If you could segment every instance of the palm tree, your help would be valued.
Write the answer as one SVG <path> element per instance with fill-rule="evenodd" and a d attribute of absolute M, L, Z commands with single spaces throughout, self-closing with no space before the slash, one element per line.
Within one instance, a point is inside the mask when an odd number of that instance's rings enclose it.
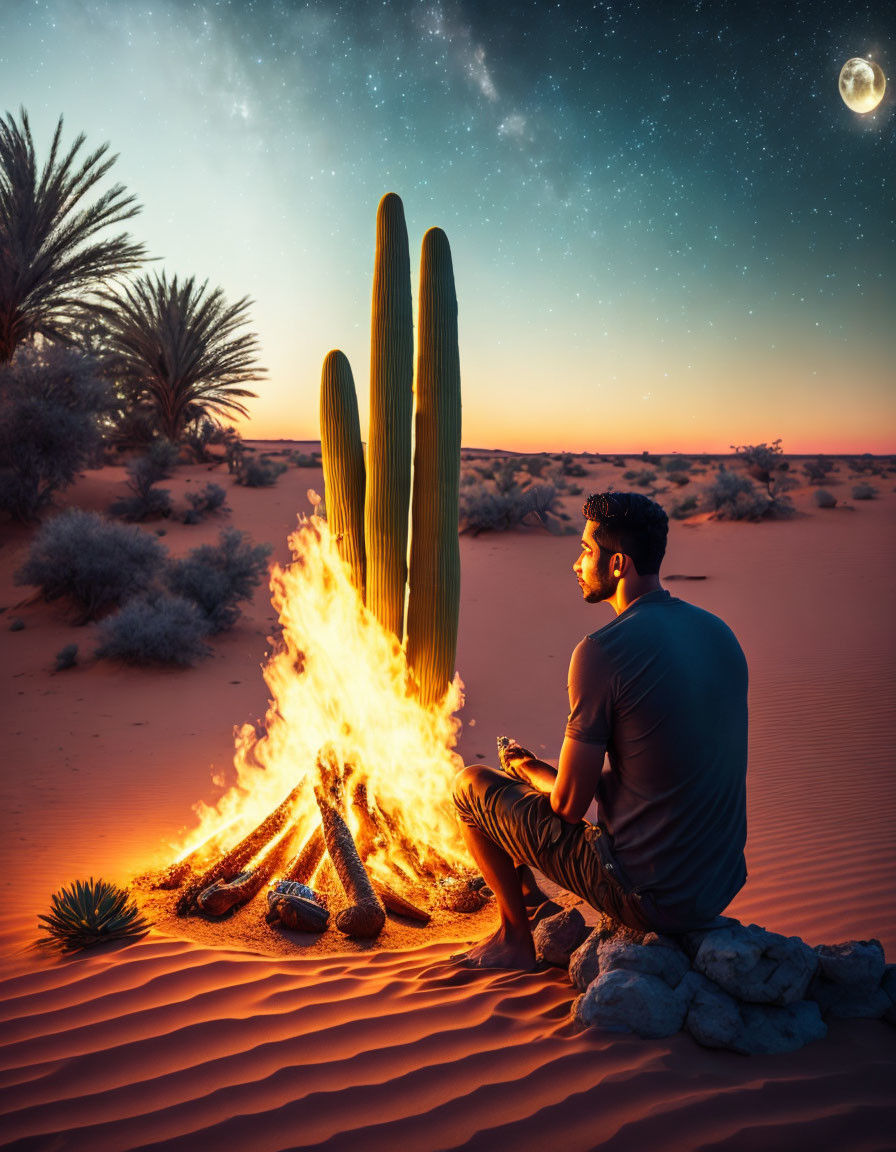
<path fill-rule="evenodd" d="M 83 199 L 111 168 L 118 156 L 104 158 L 110 144 L 106 143 L 81 160 L 76 159 L 86 137 L 81 133 L 64 156 L 60 150 L 63 119 L 58 120 L 47 162 L 39 174 L 27 113 L 21 108 L 19 125 L 10 113 L 0 121 L 0 364 L 11 360 L 17 346 L 39 333 L 54 340 L 70 341 L 75 324 L 96 311 L 89 294 L 98 284 L 135 268 L 145 259 L 145 246 L 132 242 L 128 233 L 100 239 L 96 234 L 111 225 L 134 217 L 141 209 L 119 183 L 87 204 Z"/>
<path fill-rule="evenodd" d="M 258 395 L 240 386 L 262 377 L 266 370 L 257 365 L 258 342 L 255 333 L 238 331 L 246 322 L 251 301 L 246 297 L 229 306 L 220 287 L 207 293 L 207 281 L 197 286 L 192 276 L 180 284 L 176 276 L 169 284 L 164 273 L 144 276 L 113 291 L 101 292 L 107 344 L 114 357 L 117 374 L 129 386 L 136 401 L 148 400 L 156 411 L 160 431 L 171 441 L 179 439 L 188 424 L 205 416 L 217 417 L 249 414 L 241 401 Z"/>

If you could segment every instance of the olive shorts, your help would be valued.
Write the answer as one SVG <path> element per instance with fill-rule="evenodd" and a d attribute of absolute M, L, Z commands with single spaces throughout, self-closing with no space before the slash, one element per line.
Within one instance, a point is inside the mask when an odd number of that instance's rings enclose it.
<path fill-rule="evenodd" d="M 630 890 L 617 864 L 603 861 L 596 842 L 607 833 L 598 825 L 567 823 L 553 812 L 548 795 L 485 765 L 471 765 L 462 770 L 455 780 L 454 801 L 459 819 L 470 827 L 477 829 L 509 854 L 514 862 L 528 864 L 561 887 L 579 896 L 596 909 L 639 932 L 654 931 L 639 894 Z"/>

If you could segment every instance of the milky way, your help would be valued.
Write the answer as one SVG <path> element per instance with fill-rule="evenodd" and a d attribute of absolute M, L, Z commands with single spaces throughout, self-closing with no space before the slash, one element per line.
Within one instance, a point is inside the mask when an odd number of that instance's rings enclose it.
<path fill-rule="evenodd" d="M 0 9 L 0 111 L 27 107 L 40 150 L 62 112 L 69 137 L 82 130 L 92 146 L 108 140 L 120 157 L 114 172 L 145 206 L 132 228 L 168 270 L 219 283 L 232 299 L 249 293 L 270 379 L 253 408 L 253 435 L 317 437 L 317 392 L 322 356 L 337 345 L 350 356 L 366 410 L 370 282 L 376 203 L 390 189 L 405 200 L 414 268 L 423 231 L 439 223 L 452 240 L 459 298 L 466 443 L 524 448 L 725 450 L 730 443 L 783 438 L 785 450 L 894 448 L 892 284 L 896 273 L 894 49 L 884 3 L 681 4 L 313 3 L 6 2 Z M 888 94 L 876 112 L 861 117 L 845 108 L 836 85 L 841 64 L 854 55 L 875 58 L 889 78 Z"/>

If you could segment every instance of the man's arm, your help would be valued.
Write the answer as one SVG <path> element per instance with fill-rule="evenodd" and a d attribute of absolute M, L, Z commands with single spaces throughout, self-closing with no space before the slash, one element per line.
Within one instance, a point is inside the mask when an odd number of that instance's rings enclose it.
<path fill-rule="evenodd" d="M 606 748 L 603 744 L 586 743 L 566 737 L 562 745 L 558 768 L 550 796 L 552 810 L 568 823 L 578 823 L 583 819 L 595 795 L 603 766 Z"/>
<path fill-rule="evenodd" d="M 558 769 L 552 767 L 518 745 L 509 745 L 503 756 L 505 771 L 510 775 L 549 795 L 553 811 L 568 823 L 578 823 L 583 819 L 595 795 L 604 760 L 605 746 L 601 744 L 591 744 L 573 740 L 567 737 L 562 745 Z"/>

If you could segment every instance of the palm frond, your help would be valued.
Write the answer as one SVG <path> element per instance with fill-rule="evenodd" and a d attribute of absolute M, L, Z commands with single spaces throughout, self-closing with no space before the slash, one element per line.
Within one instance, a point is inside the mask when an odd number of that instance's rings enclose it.
<path fill-rule="evenodd" d="M 213 415 L 249 414 L 242 401 L 258 394 L 242 386 L 262 378 L 266 371 L 257 364 L 258 342 L 256 334 L 244 330 L 252 302 L 246 297 L 228 305 L 221 288 L 209 290 L 207 281 L 197 284 L 194 278 L 168 280 L 164 273 L 146 275 L 99 294 L 109 347 L 116 356 L 116 372 L 130 382 L 135 394 L 150 400 L 157 410 L 161 429 L 169 439 L 178 440 L 186 425 L 200 413 Z"/>
<path fill-rule="evenodd" d="M 17 345 L 39 333 L 55 339 L 71 335 L 78 311 L 81 315 L 95 311 L 92 293 L 95 288 L 136 268 L 146 259 L 145 246 L 133 242 L 128 232 L 99 238 L 100 231 L 134 217 L 141 209 L 120 183 L 90 201 L 86 199 L 115 163 L 117 156 L 108 156 L 108 143 L 79 159 L 86 138 L 81 133 L 63 155 L 61 148 L 63 118 L 58 120 L 46 162 L 40 174 L 28 116 L 22 108 L 18 124 L 11 113 L 0 119 L 0 362 L 11 359 Z"/>

